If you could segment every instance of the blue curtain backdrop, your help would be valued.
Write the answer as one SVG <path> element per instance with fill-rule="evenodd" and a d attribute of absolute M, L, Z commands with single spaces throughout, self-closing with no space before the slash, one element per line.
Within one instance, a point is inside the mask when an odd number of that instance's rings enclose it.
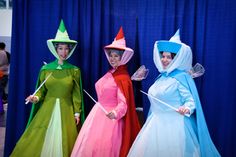
<path fill-rule="evenodd" d="M 103 51 L 103 47 L 111 43 L 116 35 L 120 26 L 123 26 L 126 40 L 128 46 L 135 50 L 135 54 L 129 65 L 129 70 L 131 75 L 142 63 L 151 70 L 147 79 L 141 82 L 134 82 L 136 101 L 137 106 L 144 106 L 145 116 L 149 107 L 149 103 L 146 96 L 140 94 L 139 89 L 147 91 L 157 76 L 158 72 L 153 62 L 153 45 L 156 40 L 169 39 L 179 27 L 180 28 L 181 40 L 192 47 L 194 59 L 194 64 L 198 62 L 202 64 L 206 70 L 205 75 L 195 80 L 197 85 L 205 116 L 211 136 L 215 144 L 222 156 L 236 156 L 236 129 L 235 125 L 236 93 L 235 57 L 236 41 L 236 0 L 200 0 L 198 1 L 192 0 L 86 0 L 15 0 L 13 4 L 12 54 L 10 74 L 9 97 L 4 157 L 8 157 L 25 128 L 29 114 L 31 105 L 25 105 L 24 100 L 28 95 L 34 92 L 34 88 L 39 70 L 44 61 L 49 62 L 53 61 L 54 57 L 49 51 L 46 44 L 46 40 L 50 38 L 54 38 L 57 31 L 60 19 L 64 19 L 67 30 L 71 39 L 77 40 L 79 43 L 77 49 L 69 61 L 81 68 L 83 77 L 83 87 L 96 98 L 94 83 L 110 68 Z M 93 102 L 84 95 L 87 115 L 93 104 Z"/>

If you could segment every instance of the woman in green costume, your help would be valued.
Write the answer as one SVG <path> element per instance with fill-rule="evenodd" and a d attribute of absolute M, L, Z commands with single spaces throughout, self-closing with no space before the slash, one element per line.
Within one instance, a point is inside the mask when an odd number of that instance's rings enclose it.
<path fill-rule="evenodd" d="M 78 124 L 83 122 L 84 118 L 83 102 L 82 95 L 81 76 L 79 68 L 65 61 L 71 56 L 77 45 L 77 41 L 70 40 L 64 25 L 63 21 L 61 21 L 58 31 L 56 35 L 55 39 L 49 39 L 47 43 L 50 50 L 57 59 L 55 61 L 43 66 L 40 71 L 37 84 L 37 88 L 42 84 L 43 84 L 36 93 L 35 95 L 31 95 L 25 100 L 34 103 L 32 109 L 27 127 L 27 128 L 17 143 L 11 155 L 11 157 L 66 157 L 70 156 L 74 143 L 78 134 L 77 127 Z"/>

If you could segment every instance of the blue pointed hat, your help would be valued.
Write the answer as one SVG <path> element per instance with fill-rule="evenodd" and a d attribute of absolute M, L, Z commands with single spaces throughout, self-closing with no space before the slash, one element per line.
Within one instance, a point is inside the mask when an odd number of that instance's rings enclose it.
<path fill-rule="evenodd" d="M 172 38 L 168 41 L 166 40 L 162 40 L 158 41 L 157 47 L 160 53 L 162 51 L 174 53 L 176 53 L 174 54 L 178 53 L 182 45 L 181 44 L 180 36 L 179 33 L 179 29 L 178 29 L 173 37 L 170 37 Z"/>

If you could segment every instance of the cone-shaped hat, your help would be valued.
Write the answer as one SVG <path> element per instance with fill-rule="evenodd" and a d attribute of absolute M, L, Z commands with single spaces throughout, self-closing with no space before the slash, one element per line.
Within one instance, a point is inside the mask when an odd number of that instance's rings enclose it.
<path fill-rule="evenodd" d="M 178 53 L 179 49 L 180 51 L 181 46 L 181 42 L 179 33 L 179 29 L 178 29 L 175 34 L 174 37 L 173 35 L 169 41 L 165 40 L 162 40 L 158 41 L 158 45 L 157 46 L 160 52 L 163 51 L 167 52 Z"/>
<path fill-rule="evenodd" d="M 49 49 L 56 58 L 59 59 L 59 55 L 58 57 L 54 44 L 55 43 L 67 43 L 71 45 L 72 45 L 72 49 L 71 47 L 70 52 L 67 58 L 68 59 L 72 54 L 76 47 L 77 43 L 77 41 L 73 40 L 70 39 L 68 34 L 64 23 L 63 20 L 61 20 L 55 39 L 51 39 L 47 40 L 47 44 Z"/>
<path fill-rule="evenodd" d="M 109 53 L 108 55 L 109 49 L 114 49 L 123 50 L 124 52 L 122 56 L 120 61 L 120 65 L 124 65 L 125 64 L 132 58 L 134 51 L 130 48 L 126 47 L 126 43 L 124 35 L 123 29 L 121 26 L 120 29 L 116 37 L 112 43 L 112 44 L 109 45 L 104 47 L 105 53 L 108 60 L 109 60 Z"/>
<path fill-rule="evenodd" d="M 105 46 L 105 49 L 112 49 L 125 50 L 127 49 L 126 44 L 126 43 L 124 35 L 123 29 L 121 26 L 120 29 L 117 35 L 112 43 L 113 44 L 111 44 L 107 46 Z"/>

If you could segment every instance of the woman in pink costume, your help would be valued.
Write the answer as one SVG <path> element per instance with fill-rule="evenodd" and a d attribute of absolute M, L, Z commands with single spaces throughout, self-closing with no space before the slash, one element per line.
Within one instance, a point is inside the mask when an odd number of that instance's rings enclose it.
<path fill-rule="evenodd" d="M 112 67 L 105 75 L 96 82 L 95 86 L 97 94 L 98 99 L 98 103 L 95 104 L 88 116 L 78 136 L 72 152 L 71 157 L 112 157 L 127 156 L 128 151 L 132 144 L 140 128 L 135 108 L 134 98 L 132 84 L 127 69 L 126 63 L 130 60 L 133 55 L 133 50 L 126 47 L 125 41 L 122 28 L 121 28 L 119 32 L 113 42 L 113 43 L 105 47 L 105 53 L 107 58 L 109 62 Z M 100 105 L 108 112 L 106 113 L 101 109 Z"/>

